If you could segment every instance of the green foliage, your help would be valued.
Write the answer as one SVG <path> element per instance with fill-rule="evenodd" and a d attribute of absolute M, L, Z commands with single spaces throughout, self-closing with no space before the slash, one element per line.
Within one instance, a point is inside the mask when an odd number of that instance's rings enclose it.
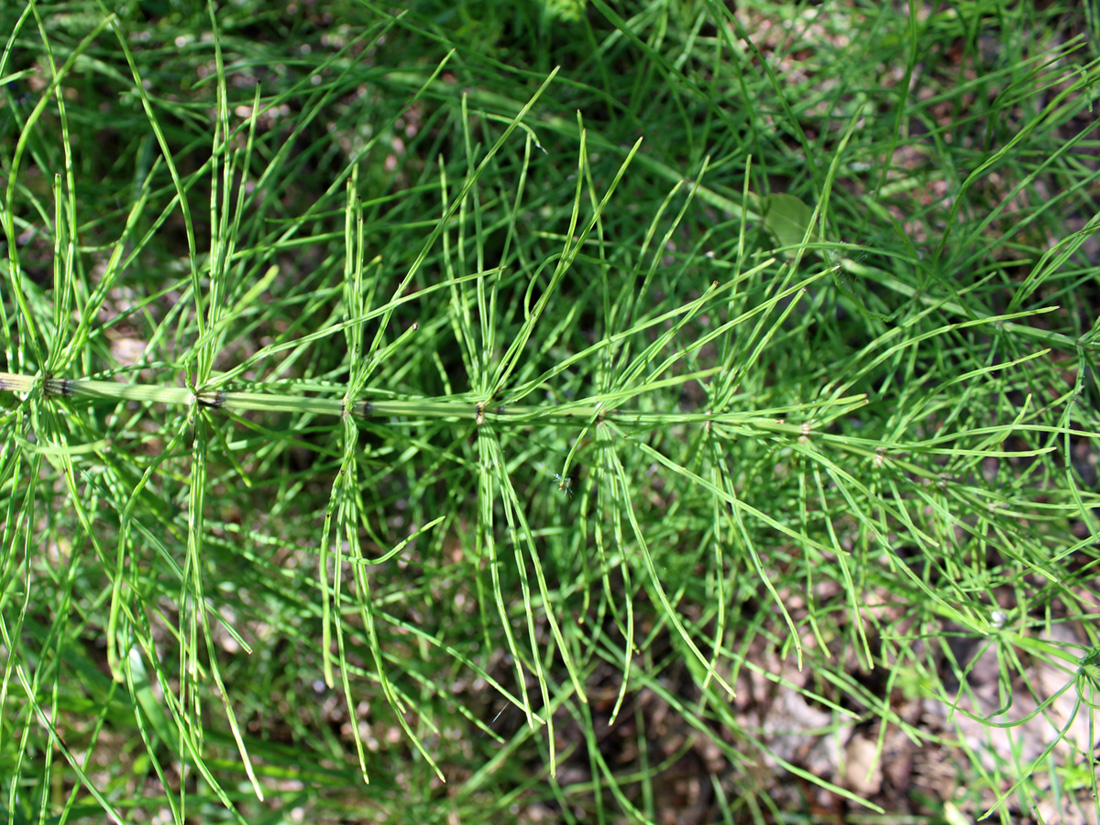
<path fill-rule="evenodd" d="M 873 729 L 879 764 L 888 731 L 935 750 L 957 745 L 969 796 L 912 803 L 925 816 L 994 811 L 1006 821 L 1033 808 L 1053 775 L 1069 799 L 1096 780 L 1051 745 L 1041 760 L 987 763 L 988 752 L 899 710 L 925 698 L 998 725 L 966 702 L 969 664 L 954 655 L 956 639 L 978 639 L 997 654 L 1003 700 L 1034 693 L 1033 661 L 1059 666 L 1083 716 L 1093 708 L 1098 405 L 1095 252 L 1097 178 L 1091 100 L 1099 69 L 1085 54 L 1073 10 L 967 2 L 931 15 L 869 4 L 655 4 L 424 3 L 398 15 L 377 4 L 228 4 L 26 5 L 13 15 L 1 62 L 0 391 L 0 807 L 14 823 L 111 816 L 121 821 L 384 821 L 662 821 L 688 805 L 670 790 L 685 769 L 708 803 L 699 820 L 768 821 L 826 791 L 839 805 L 882 811 L 888 804 L 777 749 L 766 703 L 781 695 L 824 716 L 818 735 Z"/>

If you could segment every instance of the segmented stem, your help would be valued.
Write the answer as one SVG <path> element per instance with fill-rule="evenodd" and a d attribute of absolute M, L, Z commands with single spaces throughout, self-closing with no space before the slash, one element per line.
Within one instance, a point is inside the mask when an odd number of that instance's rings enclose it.
<path fill-rule="evenodd" d="M 611 403 L 622 399 L 594 397 L 553 405 L 532 406 L 479 402 L 459 397 L 357 400 L 348 407 L 344 399 L 219 390 L 207 391 L 151 385 L 83 379 L 63 379 L 0 372 L 0 390 L 31 394 L 39 388 L 45 398 L 85 398 L 116 402 L 129 400 L 174 405 L 192 405 L 238 412 L 245 411 L 292 412 L 340 416 L 347 414 L 361 419 L 398 417 L 473 420 L 479 427 L 487 422 L 575 425 L 579 422 L 610 421 L 623 425 L 659 428 L 671 424 L 700 423 L 729 423 L 790 436 L 806 436 L 806 425 L 774 417 L 794 410 L 719 412 L 646 412 L 617 408 Z M 848 411 L 865 403 L 865 395 L 830 399 L 827 405 L 834 410 Z"/>

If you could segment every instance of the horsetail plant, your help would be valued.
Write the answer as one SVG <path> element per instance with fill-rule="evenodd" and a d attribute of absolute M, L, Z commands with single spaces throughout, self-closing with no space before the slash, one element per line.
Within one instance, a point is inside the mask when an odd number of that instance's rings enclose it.
<path fill-rule="evenodd" d="M 181 29 L 154 50 L 130 20 L 87 6 L 96 23 L 74 38 L 33 3 L 18 18 L 0 60 L 0 81 L 15 86 L 39 71 L 10 66 L 22 51 L 39 56 L 44 80 L 23 97 L 4 84 L 0 278 L 0 813 L 72 819 L 87 802 L 114 817 L 259 821 L 273 804 L 323 819 L 361 810 L 366 780 L 383 817 L 430 822 L 445 792 L 448 817 L 513 820 L 512 806 L 532 799 L 588 821 L 655 821 L 660 778 L 693 748 L 705 753 L 711 791 L 725 818 L 766 820 L 770 796 L 754 784 L 762 764 L 872 811 L 882 808 L 834 775 L 817 774 L 780 746 L 761 697 L 781 695 L 827 716 L 826 735 L 875 726 L 879 760 L 888 731 L 939 749 L 945 740 L 899 710 L 901 693 L 964 708 L 949 685 L 967 681 L 949 638 L 983 638 L 1027 685 L 1023 657 L 1067 658 L 1044 640 L 1063 618 L 1090 633 L 1097 494 L 1082 479 L 1078 450 L 1100 430 L 1091 395 L 1098 335 L 1062 307 L 1088 279 L 1065 268 L 1090 233 L 1066 234 L 1057 254 L 1036 254 L 1025 286 L 1007 276 L 987 231 L 1002 207 L 959 206 L 981 189 L 954 169 L 990 170 L 1009 155 L 943 159 L 926 178 L 883 162 L 866 184 L 860 165 L 899 154 L 899 118 L 865 93 L 838 96 L 813 139 L 801 104 L 768 72 L 742 73 L 733 17 L 703 35 L 707 6 L 686 41 L 714 41 L 714 75 L 707 80 L 664 33 L 644 43 L 602 2 L 614 33 L 576 63 L 591 75 L 505 67 L 497 52 L 450 42 L 428 18 L 384 13 L 371 4 L 360 31 L 332 31 L 291 60 L 264 60 L 266 46 L 208 10 L 209 39 Z M 1036 106 L 1013 141 L 1042 137 L 1083 110 L 1062 94 Z M 1029 161 L 1027 180 L 1056 171 L 1072 193 L 1090 190 L 1063 143 Z M 935 184 L 949 190 L 956 245 L 932 236 L 943 204 L 898 198 Z M 982 773 L 999 795 L 1038 763 Z M 1054 219 L 1050 200 L 1009 229 L 1025 239 L 1033 224 Z M 1092 67 L 1056 80 L 1083 95 L 1098 74 Z M 711 85 L 742 89 L 744 113 L 729 108 Z M 921 151 L 952 152 L 975 141 L 939 138 Z M 1019 96 L 988 94 L 972 105 L 1015 106 Z M 639 72 L 606 69 L 640 48 Z M 908 101 L 915 118 L 941 98 Z"/>

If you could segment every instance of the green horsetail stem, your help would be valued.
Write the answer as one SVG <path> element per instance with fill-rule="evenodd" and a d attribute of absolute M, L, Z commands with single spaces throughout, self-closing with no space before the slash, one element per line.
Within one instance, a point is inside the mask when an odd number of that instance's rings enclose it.
<path fill-rule="evenodd" d="M 487 422 L 575 425 L 579 422 L 610 421 L 628 426 L 659 427 L 671 424 L 732 424 L 783 435 L 808 436 L 815 430 L 811 422 L 790 422 L 774 416 L 802 412 L 820 414 L 826 407 L 834 418 L 866 404 L 864 393 L 806 405 L 762 411 L 716 412 L 710 411 L 665 413 L 627 410 L 616 405 L 640 396 L 640 392 L 612 393 L 559 404 L 535 406 L 480 401 L 458 397 L 390 399 L 359 399 L 348 405 L 345 399 L 285 395 L 274 393 L 193 389 L 86 379 L 65 379 L 0 372 L 0 389 L 32 395 L 38 387 L 45 398 L 83 398 L 106 401 L 135 401 L 238 411 L 294 412 L 341 416 L 349 414 L 357 418 L 394 417 L 472 420 L 479 426 Z M 651 384 L 645 389 L 650 390 L 712 375 L 716 370 L 707 371 Z"/>

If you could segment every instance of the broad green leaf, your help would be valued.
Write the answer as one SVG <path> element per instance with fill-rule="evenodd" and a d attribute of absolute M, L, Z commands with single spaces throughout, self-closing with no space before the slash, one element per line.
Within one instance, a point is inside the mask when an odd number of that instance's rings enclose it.
<path fill-rule="evenodd" d="M 801 244 L 806 236 L 806 231 L 810 224 L 814 210 L 798 197 L 783 193 L 770 195 L 767 199 L 764 219 L 766 227 L 775 237 L 780 247 L 796 247 Z M 790 249 L 787 254 L 794 254 L 795 249 Z M 810 239 L 815 239 L 815 233 Z"/>

